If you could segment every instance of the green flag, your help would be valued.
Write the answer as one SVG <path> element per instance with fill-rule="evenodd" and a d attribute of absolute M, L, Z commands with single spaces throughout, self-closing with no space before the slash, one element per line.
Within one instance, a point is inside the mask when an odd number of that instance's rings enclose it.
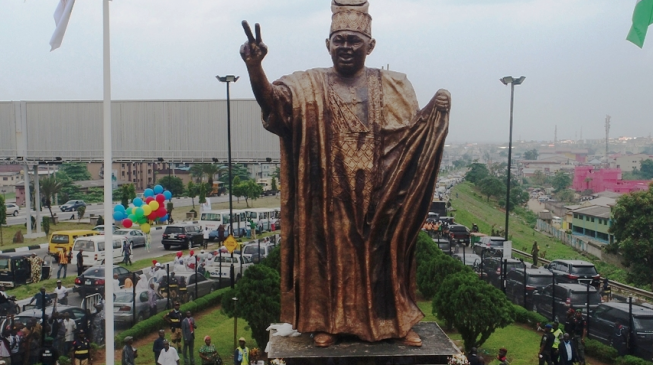
<path fill-rule="evenodd" d="M 653 0 L 638 0 L 636 4 L 632 19 L 633 23 L 627 38 L 627 40 L 641 48 L 642 48 L 649 25 L 653 23 Z"/>

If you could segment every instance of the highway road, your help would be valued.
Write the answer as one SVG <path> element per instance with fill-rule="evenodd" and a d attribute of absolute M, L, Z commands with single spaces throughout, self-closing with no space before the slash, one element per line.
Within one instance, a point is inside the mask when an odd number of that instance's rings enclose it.
<path fill-rule="evenodd" d="M 104 203 L 95 203 L 87 205 L 84 217 L 88 217 L 92 214 L 99 215 L 104 215 Z M 14 225 L 25 224 L 26 220 L 26 215 L 25 208 L 22 208 L 20 213 L 16 216 L 7 216 L 7 225 Z M 52 206 L 52 213 L 56 214 L 59 217 L 60 221 L 69 221 L 74 212 L 62 212 L 59 208 L 59 206 Z M 191 198 L 172 198 L 175 207 L 184 207 L 191 206 L 192 202 Z M 209 198 L 212 203 L 219 203 L 228 201 L 228 196 L 222 195 L 223 196 Z M 47 208 L 43 208 L 41 214 L 49 217 L 50 213 Z M 32 210 L 32 215 L 36 214 L 34 210 Z M 197 199 L 195 199 L 195 203 L 198 204 Z M 119 203 L 118 201 L 113 204 Z"/>

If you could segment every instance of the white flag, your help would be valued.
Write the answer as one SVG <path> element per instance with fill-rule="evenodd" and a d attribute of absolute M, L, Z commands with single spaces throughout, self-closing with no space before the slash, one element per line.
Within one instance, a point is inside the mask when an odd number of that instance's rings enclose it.
<path fill-rule="evenodd" d="M 52 51 L 60 47 L 67 27 L 75 0 L 60 0 L 54 14 L 54 18 L 56 26 L 55 32 L 54 32 L 50 41 L 51 51 Z"/>

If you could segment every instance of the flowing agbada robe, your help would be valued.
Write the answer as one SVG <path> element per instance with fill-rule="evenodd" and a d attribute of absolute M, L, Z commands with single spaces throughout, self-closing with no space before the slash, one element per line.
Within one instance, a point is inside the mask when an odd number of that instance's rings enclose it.
<path fill-rule="evenodd" d="M 448 126 L 448 113 L 437 112 L 433 101 L 420 113 L 412 86 L 403 74 L 375 69 L 365 69 L 367 87 L 347 95 L 337 94 L 333 86 L 338 77 L 332 68 L 296 72 L 273 83 L 275 108 L 263 117 L 264 128 L 280 136 L 281 154 L 281 214 L 283 222 L 281 252 L 281 321 L 290 323 L 300 332 L 320 332 L 355 335 L 366 341 L 405 337 L 413 326 L 423 318 L 415 297 L 415 242 L 430 205 Z"/>

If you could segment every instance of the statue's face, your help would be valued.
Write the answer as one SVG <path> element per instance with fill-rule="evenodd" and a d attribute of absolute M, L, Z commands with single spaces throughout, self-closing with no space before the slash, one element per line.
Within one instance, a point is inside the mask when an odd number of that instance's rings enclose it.
<path fill-rule="evenodd" d="M 368 37 L 360 33 L 351 31 L 337 31 L 327 41 L 327 46 L 333 62 L 334 67 L 338 73 L 344 76 L 352 76 L 364 68 L 366 57 L 373 51 L 375 44 L 375 40 Z"/>

